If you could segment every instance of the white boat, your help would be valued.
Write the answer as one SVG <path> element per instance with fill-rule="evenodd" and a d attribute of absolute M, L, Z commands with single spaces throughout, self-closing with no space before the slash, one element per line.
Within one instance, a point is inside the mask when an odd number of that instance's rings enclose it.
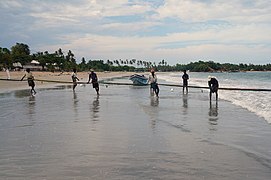
<path fill-rule="evenodd" d="M 131 75 L 129 79 L 133 82 L 134 85 L 147 85 L 148 83 L 148 78 L 143 75 L 135 74 L 133 75 Z"/>

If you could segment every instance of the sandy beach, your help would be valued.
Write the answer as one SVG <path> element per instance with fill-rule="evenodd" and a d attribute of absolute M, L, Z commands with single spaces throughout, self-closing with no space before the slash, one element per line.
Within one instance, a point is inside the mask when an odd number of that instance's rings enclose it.
<path fill-rule="evenodd" d="M 71 82 L 71 72 L 66 72 L 62 73 L 58 72 L 45 72 L 36 71 L 32 72 L 36 80 L 45 80 L 60 81 Z M 6 81 L 0 80 L 0 93 L 3 92 L 11 91 L 12 90 L 25 89 L 29 88 L 27 82 L 25 81 L 19 82 L 21 81 Z M 135 73 L 131 72 L 96 72 L 97 75 L 100 81 L 101 80 L 108 78 L 120 77 L 124 76 L 128 76 Z M 10 78 L 13 80 L 20 80 L 25 73 L 24 71 L 11 71 L 10 74 Z M 36 88 L 41 88 L 51 86 L 51 87 L 56 85 L 56 83 L 51 83 L 39 81 L 35 81 L 36 85 Z M 77 75 L 81 82 L 87 82 L 88 80 L 88 72 L 78 72 Z M 7 75 L 5 71 L 0 71 L 0 78 L 3 79 L 7 79 Z"/>
<path fill-rule="evenodd" d="M 270 141 L 271 131 L 270 125 L 263 119 L 244 109 L 222 100 L 209 102 L 208 92 L 202 92 L 197 89 L 190 89 L 188 94 L 183 94 L 180 88 L 174 88 L 173 92 L 169 87 L 160 86 L 160 99 L 149 95 L 149 86 L 144 87 L 108 85 L 100 84 L 100 90 L 101 96 L 97 96 L 91 85 L 78 86 L 74 93 L 69 85 L 63 84 L 53 87 L 42 86 L 35 97 L 30 97 L 27 82 L 22 82 L 23 89 L 2 93 L 0 97 L 0 179 L 12 179 L 16 180 L 31 179 L 46 179 L 50 180 L 59 179 L 75 179 L 79 180 L 92 179 L 161 179 L 226 180 L 230 179 L 239 180 L 269 179 L 271 175 L 271 145 Z M 100 78 L 127 75 L 130 73 L 99 73 Z M 54 75 L 39 76 L 35 73 L 36 78 L 50 78 Z M 70 80 L 70 75 L 63 76 L 61 80 Z M 127 78 L 112 81 L 127 81 Z M 87 73 L 77 75 L 83 75 L 86 81 Z"/>

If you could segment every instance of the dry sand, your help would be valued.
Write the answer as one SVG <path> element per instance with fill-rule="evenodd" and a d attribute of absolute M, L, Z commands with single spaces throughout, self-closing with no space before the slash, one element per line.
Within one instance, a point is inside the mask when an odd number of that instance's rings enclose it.
<path fill-rule="evenodd" d="M 62 81 L 71 82 L 71 72 L 65 72 L 61 74 L 60 72 L 33 72 L 33 74 L 36 80 L 45 80 Z M 8 91 L 21 89 L 25 89 L 29 88 L 27 82 L 23 81 L 10 81 L 0 80 L 0 93 Z M 133 72 L 96 72 L 99 79 L 100 80 L 108 78 L 117 77 L 128 76 L 135 73 Z M 23 71 L 13 71 L 9 73 L 12 80 L 20 80 L 23 76 L 25 72 Z M 80 80 L 80 81 L 87 82 L 88 80 L 88 73 L 90 72 L 78 72 L 77 75 Z M 39 81 L 35 81 L 36 85 L 36 88 L 41 88 L 47 86 L 53 86 L 57 83 L 48 83 Z M 0 79 L 7 79 L 7 76 L 6 72 L 2 71 L 0 73 Z"/>

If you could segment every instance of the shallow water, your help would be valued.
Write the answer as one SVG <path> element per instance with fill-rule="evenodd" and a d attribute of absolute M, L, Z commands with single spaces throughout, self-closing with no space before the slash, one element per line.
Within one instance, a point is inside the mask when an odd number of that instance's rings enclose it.
<path fill-rule="evenodd" d="M 208 93 L 201 93 L 190 89 L 189 95 L 183 95 L 178 88 L 173 91 L 166 87 L 161 87 L 160 98 L 149 97 L 149 87 L 111 86 L 106 87 L 101 84 L 101 95 L 97 96 L 91 86 L 86 86 L 78 86 L 74 94 L 68 85 L 49 89 L 40 89 L 35 97 L 30 97 L 28 90 L 17 91 L 0 95 L 0 179 L 269 179 L 271 175 L 271 144 L 270 140 L 271 130 L 270 125 L 263 119 L 248 111 L 224 101 L 208 103 Z"/>

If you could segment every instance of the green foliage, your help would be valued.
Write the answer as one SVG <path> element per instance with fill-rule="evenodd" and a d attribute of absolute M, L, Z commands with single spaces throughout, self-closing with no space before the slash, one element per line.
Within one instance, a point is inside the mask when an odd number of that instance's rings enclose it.
<path fill-rule="evenodd" d="M 12 59 L 10 50 L 6 48 L 1 48 L 0 46 L 0 65 L 7 68 L 12 66 Z"/>
<path fill-rule="evenodd" d="M 30 54 L 30 50 L 28 45 L 26 44 L 20 43 L 16 43 L 16 45 L 12 46 L 11 49 L 11 53 L 13 61 L 14 62 L 19 62 L 23 65 L 24 65 L 29 62 L 31 61 Z"/>
<path fill-rule="evenodd" d="M 89 69 L 93 69 L 96 71 L 148 71 L 152 68 L 155 68 L 156 71 L 178 71 L 189 70 L 192 72 L 216 72 L 229 71 L 233 72 L 240 71 L 271 71 L 271 64 L 261 65 L 245 64 L 241 63 L 237 65 L 238 64 L 224 63 L 225 64 L 216 63 L 213 61 L 203 61 L 191 62 L 187 64 L 177 64 L 172 66 L 168 65 L 167 61 L 163 59 L 158 62 L 157 64 L 154 62 L 144 60 L 130 59 L 121 59 L 109 60 L 109 59 L 105 62 L 102 60 L 87 60 L 83 57 L 78 65 L 77 65 L 74 53 L 70 50 L 68 50 L 67 54 L 64 54 L 61 48 L 53 53 L 49 53 L 48 51 L 33 53 L 35 54 L 30 55 L 30 50 L 27 44 L 20 43 L 16 43 L 16 45 L 12 46 L 10 51 L 9 49 L 0 47 L 0 67 L 11 67 L 13 62 L 19 62 L 24 65 L 32 60 L 37 60 L 43 68 L 43 70 L 48 70 L 53 71 L 57 70 L 62 71 L 71 71 L 74 67 L 79 71 L 88 71 Z"/>

